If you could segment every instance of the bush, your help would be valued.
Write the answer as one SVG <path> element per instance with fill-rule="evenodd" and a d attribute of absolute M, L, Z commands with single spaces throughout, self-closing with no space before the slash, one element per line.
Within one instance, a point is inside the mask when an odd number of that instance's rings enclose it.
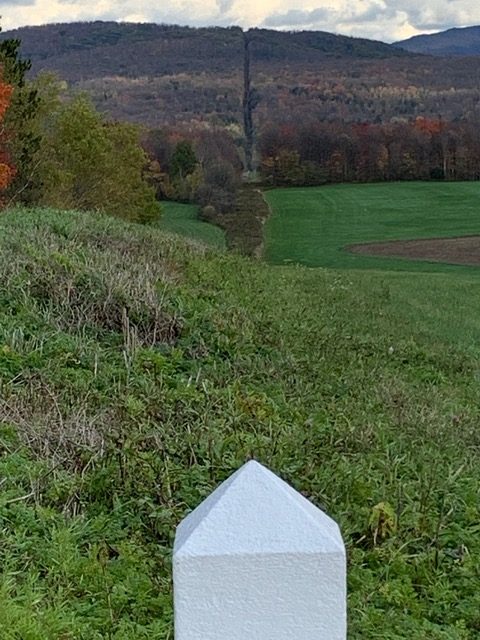
<path fill-rule="evenodd" d="M 156 218 L 160 212 L 153 188 L 144 181 L 143 170 L 146 163 L 146 157 L 138 142 L 138 132 L 135 126 L 121 123 L 107 123 L 85 97 L 78 97 L 68 103 L 60 105 L 48 117 L 43 124 L 43 140 L 38 155 L 39 171 L 37 177 L 40 204 L 65 209 L 97 210 L 133 221 L 144 222 Z"/>
<path fill-rule="evenodd" d="M 218 163 L 220 162 L 207 165 L 204 171 L 204 178 L 202 183 L 197 190 L 196 199 L 203 206 L 213 206 L 220 213 L 225 213 L 232 212 L 236 205 L 239 180 L 234 168 L 229 163 Z"/>

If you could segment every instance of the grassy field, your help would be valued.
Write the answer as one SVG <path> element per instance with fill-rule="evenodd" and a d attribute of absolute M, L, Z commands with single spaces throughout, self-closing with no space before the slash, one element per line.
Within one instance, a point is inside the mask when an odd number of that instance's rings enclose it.
<path fill-rule="evenodd" d="M 346 245 L 364 242 L 480 234 L 480 183 L 412 183 L 406 182 L 363 185 L 335 185 L 317 188 L 276 189 L 265 193 L 274 213 L 266 224 L 266 259 L 275 264 L 294 262 L 313 267 L 418 271 L 473 271 L 468 267 L 462 267 L 391 258 L 378 258 L 350 254 L 343 249 Z"/>
<path fill-rule="evenodd" d="M 215 248 L 222 249 L 226 248 L 225 234 L 223 230 L 216 226 L 202 221 L 197 218 L 198 206 L 164 201 L 162 204 L 162 217 L 158 226 L 163 230 L 180 235 L 187 238 L 197 240 Z"/>
<path fill-rule="evenodd" d="M 480 183 L 395 183 L 366 185 L 340 185 L 317 188 L 272 190 L 265 195 L 274 211 L 266 226 L 266 259 L 275 264 L 297 262 L 301 264 L 348 270 L 350 280 L 358 286 L 376 291 L 382 290 L 390 311 L 422 335 L 434 336 L 447 347 L 454 344 L 480 354 L 480 268 L 392 258 L 381 258 L 350 254 L 342 248 L 351 243 L 387 240 L 450 236 L 480 233 Z"/>
<path fill-rule="evenodd" d="M 171 551 L 175 526 L 186 513 L 247 459 L 255 456 L 331 514 L 341 525 L 349 555 L 349 640 L 475 640 L 480 630 L 479 556 L 480 412 L 480 360 L 464 346 L 465 332 L 455 335 L 453 310 L 440 330 L 434 294 L 446 296 L 441 274 L 426 274 L 423 289 L 433 288 L 432 297 L 412 313 L 403 313 L 412 279 L 423 274 L 386 274 L 268 266 L 196 246 L 160 231 L 88 214 L 17 210 L 0 215 L 0 557 L 0 637 L 4 640 L 172 640 Z M 460 305 L 472 283 L 465 278 L 456 296 Z M 457 315 L 474 314 L 462 306 Z"/>

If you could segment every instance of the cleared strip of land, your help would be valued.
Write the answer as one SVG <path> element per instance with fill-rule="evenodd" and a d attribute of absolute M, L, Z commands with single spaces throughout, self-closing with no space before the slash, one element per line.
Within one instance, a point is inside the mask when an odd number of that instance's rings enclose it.
<path fill-rule="evenodd" d="M 369 256 L 406 258 L 407 259 L 454 264 L 476 266 L 480 265 L 480 234 L 462 237 L 444 238 L 418 239 L 403 241 L 395 241 L 355 244 L 347 246 L 346 250 L 352 253 Z"/>

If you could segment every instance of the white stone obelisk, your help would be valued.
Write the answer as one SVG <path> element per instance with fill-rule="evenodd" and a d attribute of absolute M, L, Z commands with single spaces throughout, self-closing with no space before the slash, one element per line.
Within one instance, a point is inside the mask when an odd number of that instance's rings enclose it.
<path fill-rule="evenodd" d="M 337 524 L 324 513 L 265 467 L 253 461 L 246 464 L 222 484 L 179 525 L 175 540 L 173 564 L 175 620 L 175 640 L 346 640 L 346 560 L 344 544 Z"/>

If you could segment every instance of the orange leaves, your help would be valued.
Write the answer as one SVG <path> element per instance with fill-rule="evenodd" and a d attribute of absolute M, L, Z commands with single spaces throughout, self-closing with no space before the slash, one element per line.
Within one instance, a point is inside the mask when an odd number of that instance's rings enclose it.
<path fill-rule="evenodd" d="M 434 119 L 418 116 L 415 121 L 415 127 L 417 130 L 430 135 L 440 134 L 445 127 L 444 122 L 440 119 Z"/>
<path fill-rule="evenodd" d="M 7 133 L 2 125 L 7 111 L 11 103 L 13 91 L 13 86 L 0 81 L 0 192 L 4 191 L 11 183 L 15 176 L 16 171 L 9 161 L 8 146 L 9 138 L 12 132 Z M 0 205 L 1 203 L 1 192 L 0 194 Z"/>
<path fill-rule="evenodd" d="M 11 183 L 16 173 L 15 168 L 7 164 L 0 162 L 0 190 L 5 190 Z"/>
<path fill-rule="evenodd" d="M 0 81 L 0 120 L 4 120 L 3 119 L 7 110 L 10 105 L 13 91 L 13 87 Z"/>

